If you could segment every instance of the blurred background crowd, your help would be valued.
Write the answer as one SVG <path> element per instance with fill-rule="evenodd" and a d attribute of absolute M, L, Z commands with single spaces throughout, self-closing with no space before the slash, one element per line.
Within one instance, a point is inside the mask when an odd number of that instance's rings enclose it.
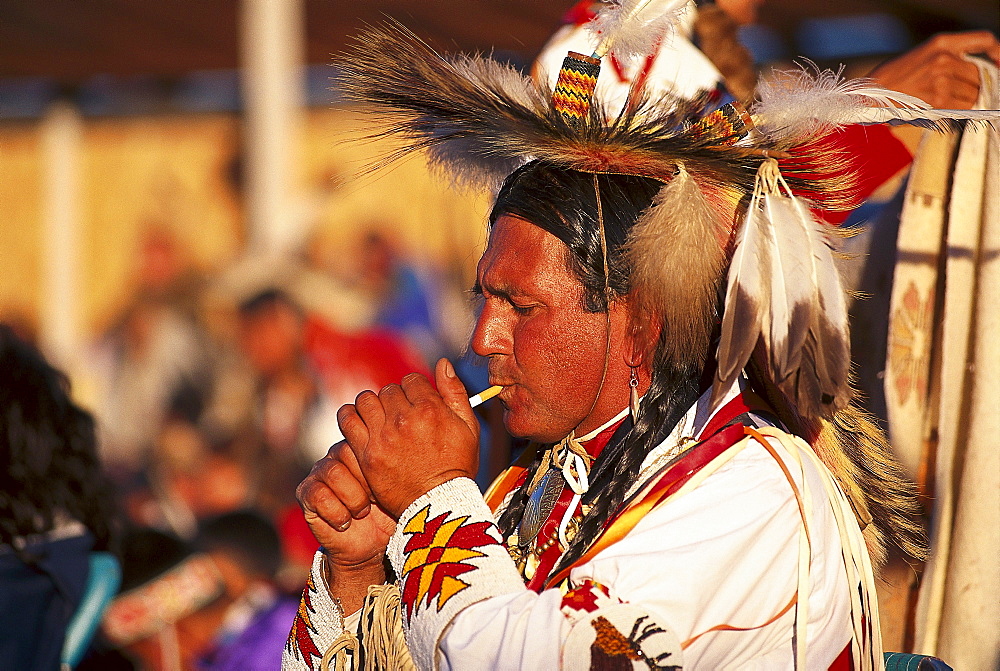
<path fill-rule="evenodd" d="M 483 50 L 527 73 L 547 39 L 575 15 L 570 0 L 428 2 L 304 0 L 252 0 L 191 3 L 178 0 L 0 0 L 0 323 L 0 372 L 5 510 L 20 510 L 0 536 L 0 583 L 73 571 L 38 567 L 25 578 L 7 560 L 30 557 L 33 524 L 44 518 L 44 532 L 60 529 L 67 513 L 90 531 L 78 554 L 110 549 L 121 561 L 121 593 L 78 668 L 219 669 L 275 668 L 316 546 L 295 503 L 295 487 L 336 435 L 336 408 L 411 371 L 427 372 L 441 355 L 453 359 L 471 394 L 487 387 L 485 367 L 464 351 L 474 317 L 468 295 L 484 240 L 488 195 L 463 193 L 413 160 L 371 176 L 364 167 L 389 148 L 379 138 L 363 140 L 359 112 L 339 105 L 333 56 L 365 22 L 395 17 L 444 50 Z M 859 75 L 943 30 L 998 30 L 1000 8 L 992 1 L 852 0 L 835 3 L 770 0 L 738 30 L 756 71 L 764 75 L 800 56 Z M 480 484 L 484 488 L 512 454 L 495 407 L 484 405 Z M 12 632 L 36 626 L 6 589 L 0 589 L 0 621 Z M 898 649 L 912 644 L 912 605 L 906 600 L 888 619 Z M 3 642 L 0 669 L 51 668 L 4 664 L 37 653 Z M 85 456 L 67 475 L 51 471 L 69 445 Z M 854 221 L 865 219 L 899 188 L 899 179 L 887 185 Z M 69 584 L 56 596 L 74 604 L 85 585 Z M 32 351 L 34 347 L 67 376 L 67 384 Z"/>

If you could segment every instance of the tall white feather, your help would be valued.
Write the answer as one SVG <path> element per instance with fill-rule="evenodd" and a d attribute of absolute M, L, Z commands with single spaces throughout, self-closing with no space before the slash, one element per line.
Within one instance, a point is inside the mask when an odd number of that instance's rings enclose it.
<path fill-rule="evenodd" d="M 795 197 L 771 160 L 760 168 L 765 177 L 761 181 L 763 210 L 767 223 L 771 277 L 770 324 L 763 327 L 769 364 L 774 381 L 787 397 L 793 401 L 801 414 L 808 417 L 827 416 L 844 407 L 850 399 L 848 379 L 850 362 L 848 318 L 844 293 L 826 232 L 802 201 Z"/>
<path fill-rule="evenodd" d="M 789 197 L 808 238 L 811 253 L 814 293 L 813 306 L 810 327 L 810 337 L 816 341 L 814 365 L 820 397 L 819 414 L 827 414 L 826 408 L 840 409 L 847 405 L 851 394 L 848 382 L 850 363 L 849 328 L 848 313 L 844 289 L 833 256 L 829 238 L 822 223 L 816 219 L 802 201 L 793 197 Z"/>
<path fill-rule="evenodd" d="M 773 375 L 779 386 L 793 375 L 800 366 L 803 348 L 811 321 L 814 280 L 809 240 L 799 219 L 799 213 L 790 197 L 781 194 L 773 176 L 764 183 L 763 208 L 769 224 L 771 273 L 771 304 L 772 312 L 769 333 L 770 361 Z M 766 164 L 777 174 L 777 163 L 768 160 Z"/>
<path fill-rule="evenodd" d="M 997 111 L 931 110 L 928 104 L 916 97 L 875 86 L 870 79 L 843 80 L 841 76 L 842 71 L 822 70 L 810 62 L 796 70 L 780 72 L 759 84 L 757 90 L 760 101 L 751 109 L 758 129 L 773 140 L 797 143 L 813 138 L 837 127 L 861 123 L 887 123 L 910 124 L 943 129 L 953 127 L 957 121 L 966 120 L 996 124 L 1000 118 Z"/>
<path fill-rule="evenodd" d="M 646 55 L 652 51 L 658 41 L 670 32 L 686 11 L 689 4 L 688 0 L 612 0 L 587 27 L 600 39 L 600 44 L 595 53 L 598 57 L 602 57 L 613 49 L 616 55 L 625 59 Z"/>
<path fill-rule="evenodd" d="M 761 335 L 764 316 L 771 313 L 770 258 L 769 249 L 770 225 L 762 209 L 761 198 L 763 194 L 762 177 L 759 170 L 753 194 L 745 219 L 738 233 L 727 279 L 727 290 L 717 354 L 717 370 L 713 388 L 713 403 L 717 403 L 744 369 Z"/>
<path fill-rule="evenodd" d="M 950 130 L 956 127 L 957 122 L 964 121 L 991 126 L 995 130 L 1000 130 L 1000 110 L 963 110 L 941 109 L 918 109 L 875 107 L 860 111 L 855 117 L 854 123 L 867 124 L 912 125 L 938 130 Z"/>

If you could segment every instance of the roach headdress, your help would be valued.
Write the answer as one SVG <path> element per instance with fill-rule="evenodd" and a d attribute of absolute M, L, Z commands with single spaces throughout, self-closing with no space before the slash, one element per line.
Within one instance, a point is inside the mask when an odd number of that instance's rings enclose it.
<path fill-rule="evenodd" d="M 377 135 L 402 139 L 402 147 L 384 158 L 382 164 L 417 150 L 426 150 L 430 163 L 461 183 L 491 189 L 527 161 L 539 161 L 579 172 L 638 175 L 659 180 L 665 185 L 631 232 L 627 248 L 632 270 L 630 295 L 671 334 L 672 357 L 681 362 L 707 363 L 721 285 L 727 282 L 715 387 L 717 398 L 736 379 L 760 342 L 769 376 L 804 417 L 827 417 L 849 402 L 849 351 L 845 300 L 831 252 L 827 229 L 812 216 L 810 206 L 834 210 L 847 208 L 853 186 L 837 155 L 815 150 L 815 137 L 845 124 L 896 121 L 935 124 L 954 116 L 926 110 L 920 101 L 863 83 L 843 83 L 837 75 L 807 69 L 768 89 L 759 105 L 749 111 L 734 103 L 715 109 L 705 99 L 691 100 L 636 91 L 622 113 L 610 115 L 594 94 L 602 56 L 613 47 L 620 53 L 641 53 L 649 42 L 661 39 L 687 3 L 677 0 L 622 0 L 610 3 L 595 23 L 602 44 L 591 56 L 569 52 L 554 90 L 484 56 L 441 56 L 397 22 L 365 32 L 342 63 L 341 89 L 348 100 L 365 105 L 382 125 Z"/>

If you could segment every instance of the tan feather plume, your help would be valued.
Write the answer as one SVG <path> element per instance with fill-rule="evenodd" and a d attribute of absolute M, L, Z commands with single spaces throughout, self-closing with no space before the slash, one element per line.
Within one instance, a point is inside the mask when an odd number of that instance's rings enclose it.
<path fill-rule="evenodd" d="M 703 363 L 714 323 L 718 287 L 725 263 L 725 245 L 729 232 L 726 220 L 704 194 L 703 189 L 711 190 L 713 185 L 701 184 L 680 164 L 673 179 L 660 190 L 651 206 L 633 228 L 627 249 L 632 268 L 632 292 L 645 302 L 641 307 L 651 314 L 662 317 L 662 323 L 670 334 L 671 353 L 676 361 Z"/>
<path fill-rule="evenodd" d="M 823 420 L 813 448 L 836 477 L 852 504 L 865 536 L 873 564 L 879 566 L 885 561 L 887 542 L 897 547 L 906 555 L 916 560 L 926 560 L 928 553 L 927 538 L 920 523 L 921 511 L 917 496 L 917 489 L 895 457 L 885 436 L 870 414 L 851 403 L 833 415 L 831 421 Z"/>

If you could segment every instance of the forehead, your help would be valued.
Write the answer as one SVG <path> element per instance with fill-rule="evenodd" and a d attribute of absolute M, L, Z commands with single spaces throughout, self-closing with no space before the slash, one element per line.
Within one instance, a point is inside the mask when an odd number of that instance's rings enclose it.
<path fill-rule="evenodd" d="M 500 217 L 492 227 L 487 248 L 479 262 L 478 281 L 488 291 L 501 291 L 507 293 L 535 293 L 549 291 L 570 291 L 577 294 L 582 288 L 582 284 L 569 268 L 567 247 L 554 235 L 523 219 L 508 215 Z"/>

